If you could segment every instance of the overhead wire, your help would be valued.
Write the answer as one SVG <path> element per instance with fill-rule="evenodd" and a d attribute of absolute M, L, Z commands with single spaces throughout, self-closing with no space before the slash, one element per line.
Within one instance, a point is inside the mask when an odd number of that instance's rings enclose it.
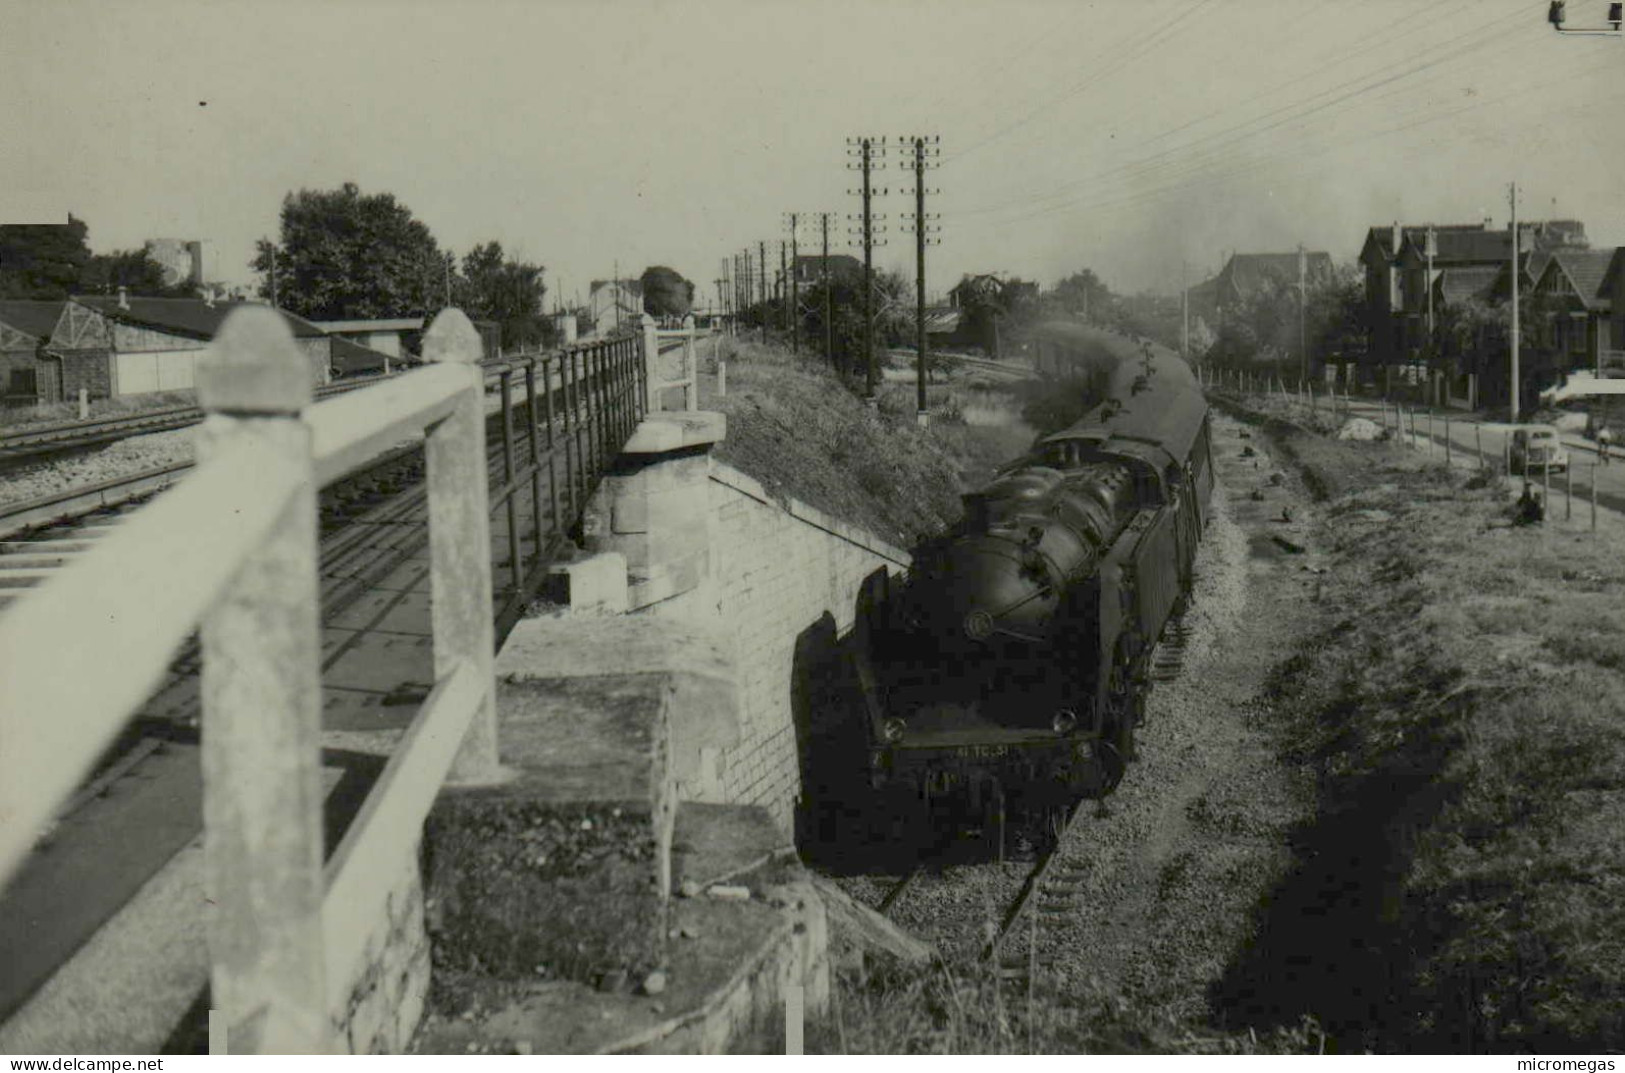
<path fill-rule="evenodd" d="M 1207 147 L 1194 157 L 1157 163 L 1137 162 L 1101 173 L 1096 179 L 1127 170 L 1126 179 L 1180 179 L 1201 173 L 1205 169 L 1231 163 L 1223 157 L 1226 152 L 1234 153 L 1242 143 L 1289 124 L 1297 123 L 1357 99 L 1375 90 L 1483 49 L 1517 31 L 1520 27 L 1510 27 L 1482 40 L 1470 42 L 1439 56 L 1348 91 L 1333 99 L 1311 103 L 1330 92 L 1354 85 L 1359 79 L 1349 80 L 1294 105 L 1272 111 L 1251 121 L 1228 128 L 1224 133 L 1238 134 L 1229 143 Z M 1080 191 L 1061 203 L 1041 208 L 1035 212 L 1031 203 L 1006 206 L 1005 210 L 1013 221 L 1067 210 L 1101 194 L 1102 189 L 1082 187 Z M 1389 64 L 1362 77 L 1392 70 L 1397 64 Z M 1248 127 L 1266 119 L 1274 119 L 1262 126 Z M 1292 108 L 1300 109 L 1292 115 L 1279 115 Z M 1199 143 L 1194 142 L 1182 148 L 1187 149 Z M 1035 199 L 1041 202 L 1054 197 Z"/>
<path fill-rule="evenodd" d="M 1025 196 L 1023 201 L 1043 201 L 1052 200 L 1087 184 L 1112 175 L 1142 169 L 1147 166 L 1278 113 L 1281 109 L 1275 111 L 1243 122 L 1221 131 L 1212 132 L 1137 160 L 1131 160 L 1066 182 L 1042 194 Z M 1291 87 L 1294 83 L 1306 80 L 1305 75 L 1295 75 L 1270 86 L 1233 105 L 1226 105 L 1169 131 L 1165 131 L 1139 144 L 1145 146 L 1170 135 L 1175 130 L 1187 129 L 1193 125 L 1250 103 L 1262 97 Z M 1358 38 L 1355 43 L 1369 42 L 1365 47 L 1346 52 L 1342 59 L 1328 67 L 1321 68 L 1316 74 L 1331 70 L 1371 51 L 1385 46 L 1393 39 L 1404 36 L 1411 31 L 1402 30 L 1394 25 Z M 1379 66 L 1321 93 L 1332 92 L 1388 68 Z M 961 214 L 997 211 L 1009 205 L 1006 201 L 997 206 L 959 210 Z M 1472 4 L 1471 0 L 1451 11 L 1440 12 L 1441 4 L 1433 9 L 1436 14 L 1448 15 Z M 1419 10 L 1407 18 L 1414 18 L 1427 13 Z"/>
<path fill-rule="evenodd" d="M 1054 201 L 1070 192 L 1081 191 L 1119 174 L 1126 180 L 1141 179 L 1171 167 L 1183 169 L 1220 159 L 1221 155 L 1251 138 L 1337 106 L 1382 87 L 1471 54 L 1513 34 L 1520 28 L 1515 26 L 1479 40 L 1466 39 L 1454 49 L 1374 82 L 1370 80 L 1416 59 L 1431 49 L 1431 45 L 1303 98 L 1138 160 L 1130 161 L 1064 183 L 1047 194 L 1022 200 L 1027 203 Z M 1474 34 L 1487 31 L 1525 13 L 1516 11 L 1480 27 Z M 1328 101 L 1320 99 L 1339 91 L 1348 91 Z M 984 210 L 962 210 L 955 215 L 968 215 Z M 1009 202 L 990 211 L 1009 210 Z M 1229 135 L 1237 135 L 1226 142 L 1216 141 Z M 1177 156 L 1201 149 L 1195 156 Z M 1063 204 L 1074 204 L 1076 198 Z"/>
<path fill-rule="evenodd" d="M 1535 84 L 1516 87 L 1495 96 L 1480 99 L 1456 109 L 1422 116 L 1409 122 L 1369 131 L 1355 137 L 1343 137 L 1337 142 L 1309 152 L 1286 150 L 1267 157 L 1250 160 L 1226 173 L 1189 179 L 1153 189 L 1137 191 L 1096 201 L 1069 211 L 1085 213 L 1109 209 L 1118 210 L 1179 193 L 1198 185 L 1228 181 L 1255 170 L 1286 160 L 1305 160 L 1346 149 L 1379 137 L 1391 136 L 1514 99 L 1524 98 L 1529 93 L 1573 80 L 1576 76 L 1607 68 L 1614 60 L 1610 57 L 1594 65 L 1564 72 L 1561 76 Z M 1000 226 L 1010 226 L 1068 210 L 1048 209 L 1029 213 L 1000 222 Z M 983 222 L 979 221 L 968 226 L 978 226 Z"/>

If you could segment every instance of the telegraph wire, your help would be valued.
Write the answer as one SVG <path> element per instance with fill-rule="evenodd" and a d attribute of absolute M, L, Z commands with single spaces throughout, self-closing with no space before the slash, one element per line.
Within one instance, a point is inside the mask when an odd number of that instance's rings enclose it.
<path fill-rule="evenodd" d="M 1096 184 L 1110 176 L 1121 175 L 1126 179 L 1138 179 L 1161 170 L 1187 171 L 1193 166 L 1204 166 L 1219 159 L 1221 154 L 1259 135 L 1358 98 L 1374 90 L 1467 55 L 1520 31 L 1522 26 L 1513 26 L 1480 41 L 1470 41 L 1443 56 L 1434 57 L 1397 74 L 1359 87 L 1328 101 L 1312 105 L 1318 98 L 1343 90 L 1414 60 L 1432 50 L 1432 46 L 1376 68 L 1371 69 L 1310 96 L 1141 159 L 1116 166 L 1069 182 L 1044 195 L 1023 199 L 1024 204 L 1052 201 L 1070 191 L 1080 191 L 1082 196 L 1052 207 L 1065 208 L 1100 192 Z M 1008 202 L 1005 206 L 960 210 L 966 216 L 1009 210 Z M 1511 13 L 1481 27 L 1484 31 L 1526 13 L 1521 11 Z M 1257 125 L 1294 109 L 1303 110 L 1262 126 Z M 1194 158 L 1170 159 L 1178 154 L 1185 154 L 1205 145 Z M 1229 135 L 1236 135 L 1226 143 L 1206 145 Z"/>

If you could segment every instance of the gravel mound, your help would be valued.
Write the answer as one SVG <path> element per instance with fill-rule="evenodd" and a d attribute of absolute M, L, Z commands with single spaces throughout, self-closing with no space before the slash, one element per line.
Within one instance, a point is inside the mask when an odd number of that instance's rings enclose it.
<path fill-rule="evenodd" d="M 1370 441 L 1380 439 L 1384 431 L 1374 422 L 1365 418 L 1350 418 L 1337 430 L 1336 439 L 1343 440 Z"/>
<path fill-rule="evenodd" d="M 0 475 L 0 504 L 17 503 L 134 475 L 149 470 L 192 461 L 194 429 L 179 429 L 128 438 L 47 461 L 25 464 Z"/>

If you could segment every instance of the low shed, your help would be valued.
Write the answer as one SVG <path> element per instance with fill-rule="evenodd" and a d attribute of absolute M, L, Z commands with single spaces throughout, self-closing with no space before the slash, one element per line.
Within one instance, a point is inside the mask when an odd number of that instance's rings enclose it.
<path fill-rule="evenodd" d="M 231 310 L 250 303 L 176 298 L 127 297 L 79 296 L 68 299 L 52 332 L 47 352 L 61 361 L 61 390 L 70 398 L 83 388 L 94 398 L 191 389 L 195 383 L 195 364 Z M 310 365 L 313 384 L 327 383 L 333 361 L 329 337 L 318 327 L 286 311 L 281 312 Z"/>
<path fill-rule="evenodd" d="M 0 390 L 7 405 L 22 405 L 41 400 L 54 401 L 60 398 L 59 364 L 45 357 L 45 347 L 65 305 L 64 301 L 0 300 Z"/>

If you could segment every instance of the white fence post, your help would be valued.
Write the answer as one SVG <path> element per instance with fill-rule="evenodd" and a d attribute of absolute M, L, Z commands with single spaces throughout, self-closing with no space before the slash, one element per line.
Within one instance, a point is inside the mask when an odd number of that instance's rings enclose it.
<path fill-rule="evenodd" d="M 652 316 L 646 312 L 642 316 L 641 322 L 646 391 L 646 412 L 655 413 L 661 410 L 661 383 L 658 368 L 659 343 L 656 322 Z"/>
<path fill-rule="evenodd" d="M 465 366 L 469 389 L 450 416 L 426 430 L 426 462 L 429 517 L 434 674 L 441 681 L 465 663 L 488 685 L 484 702 L 472 720 L 447 781 L 463 784 L 490 782 L 500 775 L 494 680 L 494 634 L 488 476 L 486 457 L 483 377 L 479 367 L 482 341 L 470 321 L 459 309 L 442 310 L 424 336 L 423 354 L 431 362 Z"/>
<path fill-rule="evenodd" d="M 683 326 L 685 332 L 683 361 L 685 384 L 684 390 L 685 410 L 690 411 L 698 411 L 697 331 L 692 314 L 684 317 Z"/>
<path fill-rule="evenodd" d="M 316 497 L 309 428 L 298 417 L 311 398 L 310 372 L 283 318 L 269 309 L 247 308 L 230 315 L 197 371 L 197 390 L 205 417 L 196 442 L 199 463 L 247 440 L 310 476 L 263 544 L 242 561 L 234 579 L 201 621 L 206 884 L 213 910 L 209 915 L 212 1003 L 227 1024 L 227 1045 L 232 1053 L 326 1053 L 332 1050 L 321 918 L 324 891 L 322 811 Z"/>

